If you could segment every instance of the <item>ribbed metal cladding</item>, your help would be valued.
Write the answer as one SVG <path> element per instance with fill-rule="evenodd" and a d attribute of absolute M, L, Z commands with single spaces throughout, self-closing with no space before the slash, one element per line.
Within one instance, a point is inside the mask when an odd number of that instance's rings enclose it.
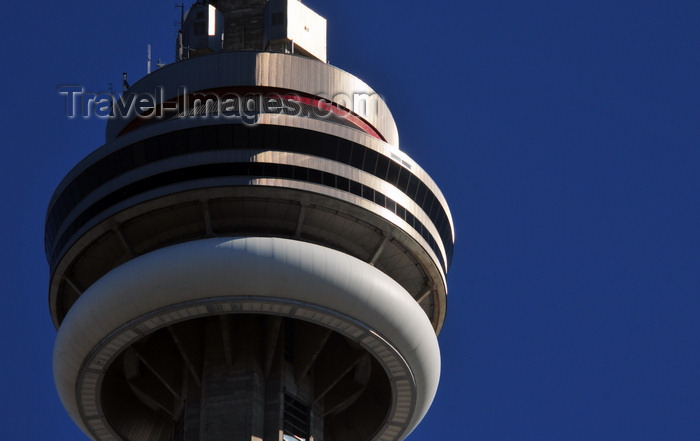
<path fill-rule="evenodd" d="M 73 186 L 49 216 L 50 227 L 48 231 L 49 246 L 52 250 L 51 259 L 66 245 L 66 241 L 96 215 L 113 204 L 136 194 L 172 183 L 190 180 L 200 177 L 197 167 L 202 171 L 201 176 L 224 177 L 244 176 L 266 178 L 283 178 L 322 185 L 356 194 L 385 207 L 390 206 L 393 212 L 405 221 L 410 213 L 415 230 L 427 229 L 431 246 L 445 267 L 451 250 L 449 225 L 444 210 L 432 207 L 436 204 L 434 195 L 427 193 L 426 187 L 407 171 L 385 158 L 375 155 L 370 159 L 367 150 L 357 146 L 357 151 L 350 150 L 352 146 L 346 146 L 346 156 L 358 155 L 360 168 L 349 166 L 327 158 L 334 157 L 338 149 L 335 145 L 324 153 L 320 147 L 318 152 L 322 157 L 308 155 L 307 151 L 296 150 L 302 152 L 250 150 L 244 144 L 223 154 L 215 151 L 227 148 L 219 145 L 205 145 L 203 149 L 183 144 L 180 151 L 138 167 L 136 163 L 146 145 L 121 152 L 96 164 L 78 178 L 87 180 L 92 168 L 115 170 L 98 188 L 76 199 L 75 193 L 81 193 L 80 182 Z M 231 164 L 230 169 L 222 169 L 223 176 L 214 174 L 218 163 Z M 377 199 L 366 196 L 370 190 L 384 195 L 386 200 L 382 203 Z M 168 142 L 168 138 L 151 140 L 154 144 Z M 250 163 L 268 164 L 268 167 L 253 167 Z M 125 156 L 132 167 L 124 167 Z M 122 178 L 124 174 L 129 174 L 130 182 Z M 143 182 L 138 188 L 132 182 Z M 386 178 L 387 171 L 395 176 Z M 374 171 L 383 166 L 383 172 Z M 247 164 L 244 168 L 234 164 Z M 172 171 L 180 171 L 177 176 Z"/>
<path fill-rule="evenodd" d="M 225 52 L 193 58 L 168 65 L 143 78 L 131 86 L 128 92 L 138 95 L 142 93 L 154 94 L 157 89 L 163 92 L 154 95 L 160 105 L 160 99 L 171 100 L 181 94 L 183 87 L 187 92 L 212 91 L 233 87 L 265 87 L 324 98 L 341 106 L 362 115 L 368 123 L 377 129 L 391 146 L 399 147 L 398 131 L 391 112 L 382 97 L 362 80 L 340 69 L 313 59 L 288 54 L 248 51 L 250 52 Z M 125 118 L 115 118 L 108 121 L 107 128 L 107 142 L 115 139 L 130 122 L 138 116 L 132 114 Z M 364 106 L 368 99 L 371 107 L 369 112 Z M 200 72 L 208 72 L 202 76 Z"/>
<path fill-rule="evenodd" d="M 312 215 L 298 223 L 302 206 L 312 193 L 315 201 L 327 200 L 319 205 L 344 212 L 363 224 L 375 225 L 373 235 L 354 238 L 372 244 L 368 253 L 352 252 L 359 258 L 370 261 L 376 257 L 370 253 L 378 252 L 374 263 L 396 277 L 417 298 L 431 290 L 423 306 L 438 331 L 444 319 L 445 274 L 452 252 L 452 230 L 449 212 L 442 196 L 429 178 L 416 167 L 409 168 L 398 162 L 396 154 L 388 156 L 372 148 L 380 140 L 372 139 L 365 145 L 326 133 L 275 125 L 216 124 L 205 125 L 140 140 L 115 149 L 108 144 L 81 164 L 69 176 L 73 181 L 64 181 L 54 198 L 47 218 L 47 252 L 54 268 L 52 295 L 56 321 L 60 321 L 76 291 L 85 289 L 104 272 L 141 252 L 138 238 L 129 237 L 129 225 L 137 216 L 144 218 L 159 207 L 158 198 L 179 195 L 180 207 L 187 199 L 186 192 L 198 189 L 219 188 L 224 184 L 244 198 L 242 186 L 253 186 L 247 192 L 261 196 L 264 187 L 270 195 L 285 187 L 310 192 L 309 196 L 293 196 L 296 206 L 289 211 L 268 213 L 289 227 L 275 234 L 322 241 L 336 248 L 348 249 L 326 233 L 313 239 L 304 230 L 311 225 Z M 191 201 L 190 214 L 180 213 L 180 219 L 191 218 L 194 223 L 178 237 L 169 237 L 165 243 L 216 234 L 210 224 L 221 224 L 213 212 L 202 204 L 211 197 L 200 195 Z M 87 269 L 84 263 L 91 250 L 101 246 L 120 247 L 124 256 L 98 269 Z M 406 262 L 385 260 L 393 244 L 398 245 L 417 270 L 406 274 Z M 334 124 L 325 122 L 325 129 L 333 133 Z M 346 232 L 339 230 L 332 234 L 339 238 Z M 382 247 L 384 237 L 391 242 Z M 350 204 L 343 209 L 340 200 Z M 341 126 L 339 134 L 349 130 Z M 247 234 L 244 227 L 237 234 Z M 228 234 L 237 232 L 228 228 Z"/>

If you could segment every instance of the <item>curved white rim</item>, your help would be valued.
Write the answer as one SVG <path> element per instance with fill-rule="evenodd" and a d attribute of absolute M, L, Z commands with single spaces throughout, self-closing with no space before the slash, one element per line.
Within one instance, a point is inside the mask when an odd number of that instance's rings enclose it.
<path fill-rule="evenodd" d="M 436 336 L 428 319 L 414 299 L 399 285 L 385 274 L 366 263 L 337 251 L 309 243 L 279 238 L 215 238 L 184 243 L 155 251 L 134 259 L 111 271 L 90 287 L 71 308 L 59 331 L 54 352 L 54 374 L 59 394 L 70 415 L 85 432 L 100 440 L 119 440 L 100 410 L 101 381 L 111 361 L 126 347 L 144 335 L 171 324 L 204 316 L 237 313 L 253 313 L 286 316 L 313 322 L 336 331 L 361 345 L 381 363 L 392 385 L 393 399 L 389 416 L 375 440 L 390 441 L 402 438 L 414 428 L 426 413 L 436 392 L 440 368 L 440 359 Z"/>

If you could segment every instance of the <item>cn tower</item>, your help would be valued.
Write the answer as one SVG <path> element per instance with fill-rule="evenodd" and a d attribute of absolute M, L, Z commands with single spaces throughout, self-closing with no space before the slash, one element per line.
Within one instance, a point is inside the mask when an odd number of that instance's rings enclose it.
<path fill-rule="evenodd" d="M 362 80 L 326 63 L 326 20 L 297 0 L 198 0 L 184 11 L 175 45 L 176 61 L 155 69 L 131 85 L 125 77 L 123 94 L 110 102 L 105 143 L 77 164 L 59 184 L 48 206 L 44 244 L 50 268 L 49 307 L 58 334 L 54 351 L 54 375 L 59 396 L 72 419 L 94 441 L 392 441 L 404 439 L 424 417 L 436 393 L 441 368 L 437 339 L 446 315 L 446 276 L 453 252 L 454 232 L 449 206 L 435 183 L 417 163 L 399 149 L 398 129 L 384 100 Z"/>

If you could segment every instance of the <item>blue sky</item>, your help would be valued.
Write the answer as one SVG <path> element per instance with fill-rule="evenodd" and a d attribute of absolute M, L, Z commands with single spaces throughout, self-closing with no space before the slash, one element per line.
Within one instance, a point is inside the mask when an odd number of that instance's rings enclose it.
<path fill-rule="evenodd" d="M 441 385 L 431 411 L 409 440 L 531 441 L 694 441 L 700 439 L 700 98 L 700 3 L 688 1 L 516 1 L 498 0 L 399 2 L 306 0 L 307 4 L 329 20 L 329 62 L 361 77 L 385 97 L 399 125 L 402 148 L 434 177 L 452 207 L 458 241 L 449 278 L 449 314 L 440 340 L 444 362 Z M 0 108 L 2 146 L 0 207 L 2 306 L 0 384 L 3 440 L 86 440 L 62 410 L 53 385 L 50 357 L 55 336 L 47 305 L 48 268 L 43 253 L 43 223 L 46 206 L 55 186 L 73 165 L 103 142 L 104 120 L 67 120 L 57 84 L 79 84 L 96 91 L 105 91 L 109 82 L 119 85 L 124 70 L 133 82 L 146 73 L 146 44 L 153 44 L 154 59 L 173 60 L 176 11 L 171 1 L 65 1 L 43 3 L 17 2 L 6 6 L 0 22 L 4 35 L 2 81 L 6 98 Z"/>

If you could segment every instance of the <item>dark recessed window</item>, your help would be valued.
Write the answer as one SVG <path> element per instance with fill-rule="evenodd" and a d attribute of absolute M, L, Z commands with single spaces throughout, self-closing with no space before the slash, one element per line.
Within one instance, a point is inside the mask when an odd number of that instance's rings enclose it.
<path fill-rule="evenodd" d="M 407 169 L 401 168 L 400 171 L 398 181 L 396 185 L 399 190 L 405 193 L 406 193 L 408 185 L 409 178 L 411 174 Z"/>
<path fill-rule="evenodd" d="M 323 185 L 330 187 L 334 187 L 336 186 L 336 182 L 335 181 L 336 175 L 335 175 L 331 173 L 323 172 Z"/>
<path fill-rule="evenodd" d="M 309 169 L 309 181 L 318 184 L 322 184 L 323 182 L 323 172 L 319 170 L 315 169 Z"/>
<path fill-rule="evenodd" d="M 393 185 L 397 186 L 397 184 L 401 170 L 401 166 L 395 162 L 391 161 L 389 164 L 387 178 L 386 176 L 386 181 Z"/>
<path fill-rule="evenodd" d="M 303 181 L 307 181 L 309 180 L 309 176 L 308 176 L 310 169 L 303 167 L 294 167 L 294 172 L 293 170 L 294 178 L 294 179 Z"/>
<path fill-rule="evenodd" d="M 336 179 L 336 188 L 343 191 L 348 191 L 349 187 L 349 180 L 346 178 L 341 176 L 337 176 Z"/>
<path fill-rule="evenodd" d="M 386 201 L 386 196 L 379 192 L 375 192 L 375 203 L 381 206 L 385 207 Z"/>
<path fill-rule="evenodd" d="M 350 164 L 354 167 L 360 169 L 362 169 L 364 157 L 364 149 L 362 148 L 353 148 L 351 152 L 351 157 Z"/>
<path fill-rule="evenodd" d="M 359 183 L 355 181 L 350 181 L 350 192 L 356 195 L 361 197 L 362 195 L 362 184 Z"/>
<path fill-rule="evenodd" d="M 375 174 L 377 177 L 383 180 L 386 180 L 386 178 L 390 163 L 390 159 L 385 156 L 381 155 L 378 158 Z"/>
<path fill-rule="evenodd" d="M 346 164 L 350 163 L 350 157 L 352 149 L 352 145 L 349 141 L 340 139 L 337 152 L 337 161 Z"/>
<path fill-rule="evenodd" d="M 378 153 L 372 150 L 366 150 L 362 169 L 370 174 L 374 174 L 378 157 Z"/>
<path fill-rule="evenodd" d="M 309 406 L 305 404 L 288 394 L 284 394 L 284 400 L 283 423 L 283 430 L 285 435 L 285 439 L 289 439 L 289 435 L 291 439 L 306 440 L 310 437 L 309 430 L 310 411 Z"/>

